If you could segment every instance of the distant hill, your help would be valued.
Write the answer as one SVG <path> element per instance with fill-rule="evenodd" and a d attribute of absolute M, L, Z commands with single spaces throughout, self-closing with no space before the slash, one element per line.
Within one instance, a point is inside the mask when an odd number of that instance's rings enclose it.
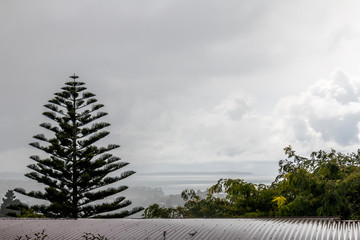
<path fill-rule="evenodd" d="M 222 175 L 226 176 L 230 175 L 232 176 L 239 175 L 237 176 L 248 175 L 252 175 L 254 174 L 250 172 L 246 172 L 228 171 L 216 171 L 214 172 L 162 172 L 144 173 L 140 174 L 143 175 L 159 175 L 163 176 L 174 175 L 202 175 L 200 176 L 209 175 L 217 175 L 215 176 Z"/>

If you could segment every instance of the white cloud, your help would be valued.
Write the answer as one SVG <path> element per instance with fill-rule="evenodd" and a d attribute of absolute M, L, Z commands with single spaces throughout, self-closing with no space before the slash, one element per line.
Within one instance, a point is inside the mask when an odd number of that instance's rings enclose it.
<path fill-rule="evenodd" d="M 357 81 L 349 77 L 344 71 L 337 69 L 332 73 L 328 79 L 322 79 L 316 82 L 306 90 L 297 96 L 286 97 L 280 100 L 277 106 L 277 114 L 283 128 L 284 135 L 290 137 L 289 140 L 306 144 L 313 145 L 314 143 L 328 147 L 341 148 L 359 143 L 359 129 L 358 124 L 360 121 L 360 102 L 358 96 Z"/>

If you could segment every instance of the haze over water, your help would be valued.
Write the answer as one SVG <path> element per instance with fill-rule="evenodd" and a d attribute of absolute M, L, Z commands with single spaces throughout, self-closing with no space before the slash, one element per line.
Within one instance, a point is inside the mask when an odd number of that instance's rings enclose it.
<path fill-rule="evenodd" d="M 252 173 L 248 172 L 172 172 L 166 173 L 161 172 L 159 173 L 155 173 L 139 174 L 130 181 L 128 181 L 128 186 L 138 186 L 157 187 L 161 188 L 166 195 L 173 194 L 178 194 L 187 188 L 191 189 L 204 191 L 213 185 L 216 184 L 219 179 L 224 178 L 230 178 L 234 179 L 239 178 L 244 180 L 248 182 L 259 184 L 270 184 L 275 179 L 275 175 L 256 175 Z"/>

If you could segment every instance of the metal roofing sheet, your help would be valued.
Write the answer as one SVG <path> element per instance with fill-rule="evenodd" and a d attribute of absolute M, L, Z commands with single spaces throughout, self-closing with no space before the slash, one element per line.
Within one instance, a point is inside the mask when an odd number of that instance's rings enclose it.
<path fill-rule="evenodd" d="M 47 239 L 55 240 L 66 239 L 83 239 L 84 233 L 100 234 L 108 239 L 117 239 L 166 240 L 186 239 L 197 240 L 204 239 L 208 240 L 237 239 L 249 240 L 302 239 L 306 240 L 310 239 L 319 240 L 323 239 L 350 240 L 360 240 L 360 224 L 356 221 L 341 221 L 330 218 L 313 219 L 305 218 L 291 218 L 285 219 L 281 218 L 257 219 L 80 219 L 76 220 L 66 219 L 13 219 L 0 219 L 0 239 L 12 240 L 20 236 L 30 235 L 45 230 L 48 237 Z"/>

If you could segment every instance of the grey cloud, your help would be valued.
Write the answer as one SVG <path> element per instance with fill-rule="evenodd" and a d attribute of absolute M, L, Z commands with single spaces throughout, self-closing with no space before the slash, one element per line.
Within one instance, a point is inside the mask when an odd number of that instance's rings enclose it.
<path fill-rule="evenodd" d="M 291 122 L 291 127 L 294 129 L 290 129 L 292 130 L 294 134 L 296 139 L 303 142 L 304 141 L 311 141 L 313 137 L 312 134 L 310 134 L 308 125 L 306 119 L 301 118 L 300 116 L 296 116 L 296 117 L 291 118 L 291 120 L 289 119 Z M 287 127 L 284 127 L 288 130 L 289 130 Z M 288 126 L 287 124 L 285 125 Z"/>
<path fill-rule="evenodd" d="M 238 146 L 234 147 L 230 147 L 217 152 L 218 155 L 220 156 L 224 155 L 230 157 L 235 157 L 240 155 L 245 151 L 241 149 L 240 150 Z"/>
<path fill-rule="evenodd" d="M 262 42 L 254 41 L 254 29 L 262 29 L 273 4 L 255 1 L 250 4 L 245 1 L 226 1 L 221 4 L 215 1 L 192 2 L 188 1 L 160 1 L 150 4 L 146 1 L 107 2 L 100 5 L 95 1 L 79 2 L 75 3 L 38 1 L 38 5 L 27 3 L 21 8 L 15 3 L 2 9 L 5 22 L 13 22 L 4 26 L 3 46 L 10 45 L 15 47 L 2 49 L 9 69 L 16 65 L 21 65 L 23 72 L 39 72 L 41 68 L 63 73 L 69 69 L 105 78 L 110 74 L 126 79 L 144 82 L 148 80 L 154 81 L 164 75 L 168 81 L 175 82 L 174 73 L 181 73 L 184 82 L 189 84 L 194 76 L 211 76 L 232 75 L 255 71 L 260 68 L 267 67 L 274 62 L 273 56 Z M 14 15 L 11 10 L 18 7 L 18 14 Z"/>
<path fill-rule="evenodd" d="M 231 95 L 226 99 L 218 106 L 215 109 L 227 115 L 231 119 L 236 121 L 240 121 L 243 117 L 252 112 L 253 108 L 253 99 L 249 96 L 245 94 L 240 94 L 236 95 Z"/>
<path fill-rule="evenodd" d="M 325 141 L 335 141 L 339 143 L 344 146 L 346 145 L 355 144 L 359 142 L 358 136 L 359 132 L 358 124 L 360 121 L 360 113 L 356 113 L 358 114 L 348 115 L 344 116 L 343 119 L 323 119 L 315 118 L 309 120 L 311 126 L 316 132 L 320 132 L 322 136 Z"/>
<path fill-rule="evenodd" d="M 235 120 L 240 120 L 249 110 L 250 109 L 246 102 L 242 101 L 238 101 L 237 104 L 236 108 L 232 109 L 228 111 L 228 115 L 231 116 L 229 117 Z"/>

